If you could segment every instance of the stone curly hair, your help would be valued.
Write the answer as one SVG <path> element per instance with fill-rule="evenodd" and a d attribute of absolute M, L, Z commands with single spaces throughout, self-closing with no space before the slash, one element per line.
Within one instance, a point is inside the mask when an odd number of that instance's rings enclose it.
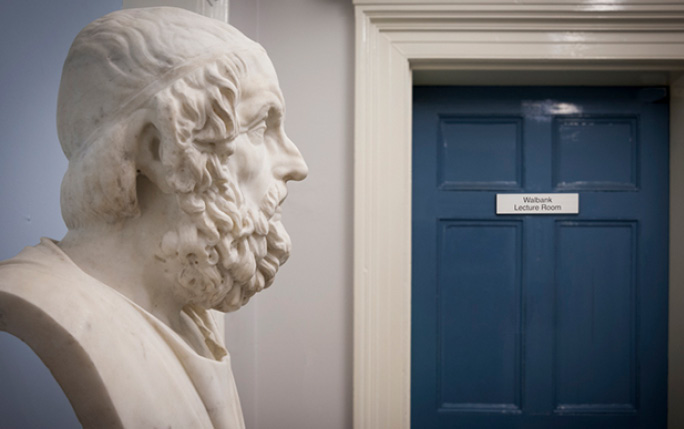
<path fill-rule="evenodd" d="M 206 171 L 207 163 L 197 158 L 209 150 L 224 156 L 232 154 L 231 141 L 239 131 L 234 112 L 241 77 L 245 72 L 245 57 L 264 50 L 228 24 L 179 9 L 164 8 L 130 9 L 113 12 L 89 24 L 75 38 L 64 64 L 58 100 L 57 121 L 59 141 L 70 164 L 62 182 L 61 197 L 62 214 L 68 228 L 74 229 L 97 222 L 115 223 L 139 213 L 136 189 L 137 170 L 135 161 L 141 134 L 151 120 L 161 135 L 161 160 L 174 174 L 168 177 L 169 190 L 184 192 L 205 189 L 211 180 Z M 202 130 L 210 130 L 228 138 L 220 146 L 202 137 Z M 200 91 L 202 96 L 178 98 L 170 95 Z"/>

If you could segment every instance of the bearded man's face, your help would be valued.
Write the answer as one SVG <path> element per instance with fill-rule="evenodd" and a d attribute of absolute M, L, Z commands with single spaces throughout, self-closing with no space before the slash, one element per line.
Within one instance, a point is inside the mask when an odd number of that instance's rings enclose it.
<path fill-rule="evenodd" d="M 234 141 L 228 142 L 225 136 L 214 135 L 203 129 L 202 140 L 212 142 L 212 147 L 219 148 L 230 145 L 232 151 L 197 152 L 194 162 L 204 166 L 211 177 L 211 186 L 201 192 L 177 193 L 176 197 L 182 212 L 178 226 L 165 235 L 161 244 L 162 255 L 176 271 L 175 278 L 179 284 L 176 294 L 187 303 L 225 311 L 233 311 L 244 305 L 251 296 L 270 285 L 280 265 L 288 259 L 290 248 L 290 239 L 281 222 L 280 206 L 287 195 L 286 181 L 306 178 L 307 167 L 297 148 L 283 131 L 284 102 L 273 67 L 265 54 L 247 59 L 248 74 L 240 82 L 240 95 L 235 112 L 240 131 Z"/>

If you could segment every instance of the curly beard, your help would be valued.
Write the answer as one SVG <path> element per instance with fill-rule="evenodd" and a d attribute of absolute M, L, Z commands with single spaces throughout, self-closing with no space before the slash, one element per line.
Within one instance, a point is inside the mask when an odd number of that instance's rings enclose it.
<path fill-rule="evenodd" d="M 175 292 L 178 298 L 189 304 L 226 312 L 235 311 L 243 305 L 256 293 L 271 285 L 279 268 L 289 257 L 291 245 L 290 239 L 281 222 L 278 210 L 281 199 L 281 193 L 277 184 L 271 185 L 259 208 L 244 201 L 238 208 L 238 202 L 244 199 L 234 183 L 224 183 L 220 189 L 213 189 L 200 194 L 181 194 L 177 195 L 183 214 L 183 220 L 175 229 L 166 233 L 161 242 L 161 258 L 167 262 L 167 267 L 175 278 L 177 285 Z"/>

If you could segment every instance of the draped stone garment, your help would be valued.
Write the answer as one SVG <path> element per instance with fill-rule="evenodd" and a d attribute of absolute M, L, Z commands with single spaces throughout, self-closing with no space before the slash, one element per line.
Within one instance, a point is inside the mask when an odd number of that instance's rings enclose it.
<path fill-rule="evenodd" d="M 228 354 L 224 347 L 221 330 L 223 316 L 200 309 L 185 309 L 182 315 L 196 329 L 195 333 L 213 355 L 213 359 L 200 356 L 175 332 L 148 312 L 115 290 L 82 271 L 52 240 L 43 238 L 38 245 L 26 248 L 14 258 L 0 263 L 0 329 L 19 337 L 34 350 L 51 371 L 65 392 L 84 427 L 167 428 L 244 428 L 244 422 Z"/>

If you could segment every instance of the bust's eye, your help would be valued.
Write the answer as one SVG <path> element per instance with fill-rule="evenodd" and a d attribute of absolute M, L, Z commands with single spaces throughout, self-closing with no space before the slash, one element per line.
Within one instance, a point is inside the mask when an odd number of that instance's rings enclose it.
<path fill-rule="evenodd" d="M 264 137 L 267 129 L 266 120 L 260 122 L 251 128 L 248 132 L 253 143 L 258 143 L 263 142 Z"/>

